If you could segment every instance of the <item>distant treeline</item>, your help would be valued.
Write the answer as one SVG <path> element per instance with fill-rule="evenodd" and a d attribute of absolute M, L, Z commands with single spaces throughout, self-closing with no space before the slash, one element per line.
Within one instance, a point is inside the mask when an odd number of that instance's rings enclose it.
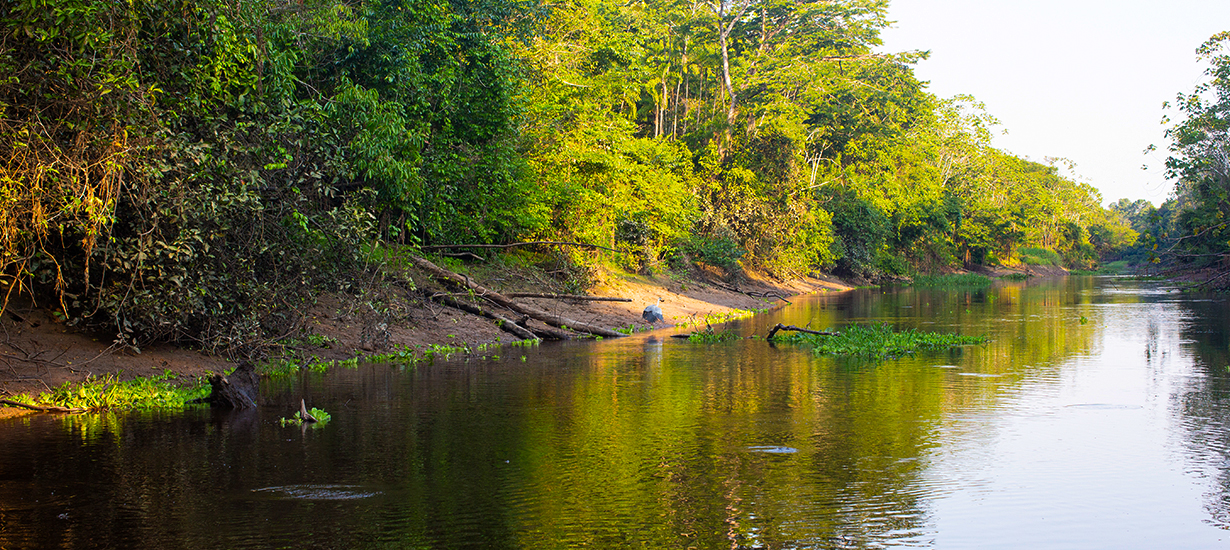
<path fill-rule="evenodd" d="M 584 241 L 622 251 L 566 250 L 553 260 L 571 266 L 605 262 L 640 271 L 683 267 L 698 262 L 733 270 L 751 267 L 785 277 L 819 269 L 870 280 L 952 267 L 1019 262 L 1025 249 L 1050 251 L 1068 266 L 1086 267 L 1130 249 L 1137 236 L 1122 213 L 1104 209 L 1094 188 L 1062 177 L 1057 167 L 1012 156 L 988 145 L 995 122 L 972 97 L 935 98 L 914 75 L 912 65 L 926 53 L 877 54 L 887 0 L 626 3 L 597 0 L 297 1 L 15 0 L 0 6 L 0 232 L 0 275 L 9 290 L 51 300 L 71 319 L 115 330 L 124 342 L 191 340 L 213 350 L 232 350 L 284 333 L 295 323 L 295 309 L 321 289 L 346 289 L 377 247 L 551 240 Z"/>

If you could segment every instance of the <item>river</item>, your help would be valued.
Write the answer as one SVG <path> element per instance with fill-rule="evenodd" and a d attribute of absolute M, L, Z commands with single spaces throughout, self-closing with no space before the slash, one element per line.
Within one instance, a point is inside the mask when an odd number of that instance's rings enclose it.
<path fill-rule="evenodd" d="M 1133 549 L 1230 547 L 1230 308 L 1225 297 L 1177 293 L 1162 283 L 1103 276 L 1000 283 L 980 290 L 874 289 L 800 297 L 794 304 L 730 325 L 745 336 L 764 335 L 773 323 L 839 329 L 852 323 L 887 322 L 897 327 L 990 336 L 989 344 L 877 362 L 813 356 L 808 350 L 755 338 L 700 345 L 664 337 L 670 330 L 622 339 L 487 350 L 487 356 L 406 366 L 369 365 L 272 381 L 263 388 L 268 401 L 259 411 L 232 415 L 195 407 L 184 412 L 21 417 L 0 422 L 0 549 L 22 548 L 917 548 Z M 325 426 L 303 429 L 278 423 L 297 409 L 300 397 L 333 415 Z"/>

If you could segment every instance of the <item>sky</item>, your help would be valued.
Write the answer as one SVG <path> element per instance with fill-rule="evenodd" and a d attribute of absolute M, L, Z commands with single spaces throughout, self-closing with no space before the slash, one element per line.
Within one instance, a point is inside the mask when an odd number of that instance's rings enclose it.
<path fill-rule="evenodd" d="M 929 83 L 928 91 L 943 98 L 966 93 L 985 104 L 987 112 L 1001 121 L 993 146 L 1041 163 L 1045 157 L 1064 157 L 1075 163 L 1075 171 L 1064 174 L 1098 188 L 1106 204 L 1123 198 L 1165 202 L 1174 185 L 1163 176 L 1167 142 L 1164 136 L 1163 116 L 1180 117 L 1174 110 L 1164 111 L 1162 105 L 1204 81 L 1204 66 L 1197 61 L 1195 49 L 1216 32 L 1230 30 L 1230 0 L 1065 0 L 892 0 L 888 18 L 896 23 L 882 32 L 883 52 L 930 50 L 932 56 L 916 65 L 916 76 Z M 1144 150 L 1153 143 L 1159 151 L 1145 155 Z"/>

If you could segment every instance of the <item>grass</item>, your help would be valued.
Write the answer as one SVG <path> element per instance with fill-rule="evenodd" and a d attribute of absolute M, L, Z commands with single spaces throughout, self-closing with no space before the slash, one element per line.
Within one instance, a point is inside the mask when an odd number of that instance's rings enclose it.
<path fill-rule="evenodd" d="M 1052 250 L 1043 248 L 1024 247 L 1018 250 L 1020 258 L 1023 263 L 1031 265 L 1062 265 L 1062 259 L 1059 254 Z"/>
<path fill-rule="evenodd" d="M 763 309 L 751 310 L 744 310 L 734 309 L 724 312 L 710 313 L 698 318 L 694 316 L 679 322 L 675 326 L 679 328 L 697 327 L 703 324 L 707 325 L 720 324 L 731 321 L 750 317 L 754 315 L 768 310 L 768 308 Z"/>
<path fill-rule="evenodd" d="M 90 411 L 121 410 L 183 409 L 188 401 L 208 396 L 209 386 L 201 379 L 184 384 L 169 370 L 160 375 L 149 377 L 140 377 L 127 381 L 120 381 L 117 374 L 110 374 L 99 377 L 90 377 L 80 383 L 66 383 L 48 392 L 41 393 L 38 397 L 19 396 L 14 400 L 32 405 L 58 407 L 68 409 Z"/>
<path fill-rule="evenodd" d="M 978 288 L 988 286 L 992 283 L 992 279 L 984 275 L 968 273 L 968 274 L 934 275 L 919 275 L 913 278 L 911 286 L 923 288 Z"/>
<path fill-rule="evenodd" d="M 856 357 L 874 360 L 882 360 L 922 351 L 933 351 L 988 342 L 988 338 L 984 336 L 966 336 L 928 332 L 920 332 L 915 330 L 895 331 L 887 324 L 874 324 L 869 326 L 855 325 L 847 327 L 837 336 L 825 336 L 796 333 L 781 337 L 778 341 L 812 345 L 815 355 L 831 355 Z"/>

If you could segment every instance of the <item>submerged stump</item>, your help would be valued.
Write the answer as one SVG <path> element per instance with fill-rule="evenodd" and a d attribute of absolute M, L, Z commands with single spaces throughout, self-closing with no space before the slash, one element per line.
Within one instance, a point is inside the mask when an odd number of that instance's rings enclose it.
<path fill-rule="evenodd" d="M 250 362 L 244 361 L 231 374 L 226 376 L 219 374 L 210 377 L 211 393 L 204 401 L 215 407 L 235 409 L 257 408 L 257 399 L 259 395 L 259 375 L 255 372 L 255 368 Z"/>

